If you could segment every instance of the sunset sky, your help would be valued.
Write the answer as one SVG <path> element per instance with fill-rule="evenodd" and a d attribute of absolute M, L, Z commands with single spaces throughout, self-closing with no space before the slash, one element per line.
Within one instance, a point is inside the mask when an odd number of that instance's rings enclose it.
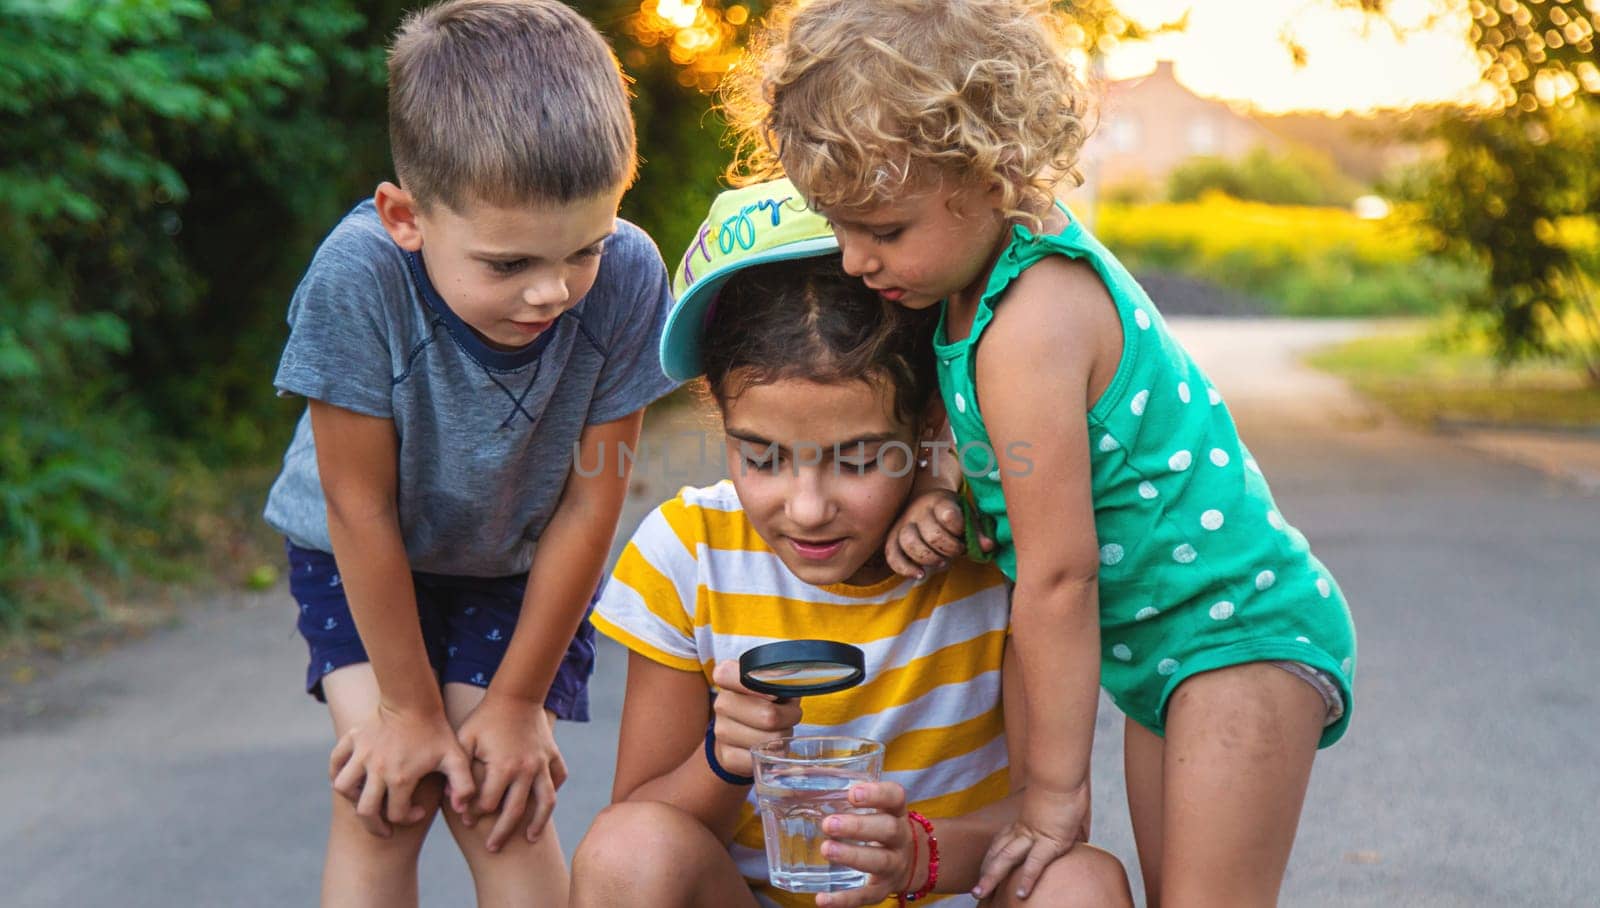
<path fill-rule="evenodd" d="M 1150 27 L 1190 11 L 1187 30 L 1144 43 L 1121 45 L 1106 60 L 1106 76 L 1125 79 L 1151 71 L 1158 59 L 1172 59 L 1178 79 L 1197 93 L 1250 102 L 1264 110 L 1318 109 L 1336 112 L 1452 100 L 1471 100 L 1478 89 L 1478 66 L 1467 38 L 1470 23 L 1464 9 L 1444 16 L 1445 4 L 1430 0 L 1391 0 L 1391 15 L 1398 24 L 1415 30 L 1431 15 L 1441 16 L 1432 26 L 1397 38 L 1391 25 L 1365 18 L 1357 11 L 1339 9 L 1329 0 L 1117 0 L 1121 13 Z M 1283 35 L 1290 34 L 1307 50 L 1307 65 L 1296 68 Z"/>

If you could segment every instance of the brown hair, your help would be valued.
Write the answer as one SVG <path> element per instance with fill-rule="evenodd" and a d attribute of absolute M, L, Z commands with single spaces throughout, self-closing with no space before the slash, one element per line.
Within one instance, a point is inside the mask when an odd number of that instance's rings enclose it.
<path fill-rule="evenodd" d="M 826 383 L 883 378 L 894 392 L 894 413 L 908 424 L 917 425 L 938 384 L 932 361 L 932 335 L 936 322 L 936 311 L 909 311 L 886 301 L 843 270 L 839 253 L 823 256 L 754 266 L 736 274 L 722 287 L 708 315 L 701 346 L 708 390 L 720 405 L 737 392 L 729 377 L 741 386 L 796 378 Z"/>
<path fill-rule="evenodd" d="M 791 2 L 774 14 L 722 88 L 722 107 L 738 135 L 739 151 L 728 175 L 737 182 L 753 182 L 786 172 L 813 206 L 855 208 L 878 204 L 907 188 L 946 174 L 980 185 L 999 185 L 1003 214 L 1036 226 L 1060 179 L 1077 179 L 1073 167 L 1086 135 L 1086 93 L 1066 58 L 1058 20 L 1046 0 L 817 0 Z"/>
<path fill-rule="evenodd" d="M 389 119 L 391 150 L 399 182 L 425 207 L 439 201 L 458 211 L 472 200 L 507 205 L 545 202 L 569 203 L 632 184 L 636 168 L 635 132 L 624 77 L 611 50 L 590 23 L 563 3 L 546 0 L 449 0 L 407 15 L 389 51 Z"/>

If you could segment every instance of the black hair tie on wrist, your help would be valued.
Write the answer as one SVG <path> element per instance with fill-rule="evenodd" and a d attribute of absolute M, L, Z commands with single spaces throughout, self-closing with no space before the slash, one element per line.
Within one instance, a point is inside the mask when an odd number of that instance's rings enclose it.
<path fill-rule="evenodd" d="M 720 764 L 715 755 L 714 716 L 708 723 L 705 738 L 704 751 L 706 760 L 713 773 L 725 783 L 736 786 L 748 786 L 754 783 L 754 777 L 736 774 L 728 770 Z"/>

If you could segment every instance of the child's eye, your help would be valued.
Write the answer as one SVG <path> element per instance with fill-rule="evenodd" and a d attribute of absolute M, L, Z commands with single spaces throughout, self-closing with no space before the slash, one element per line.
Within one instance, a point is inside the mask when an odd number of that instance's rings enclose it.
<path fill-rule="evenodd" d="M 894 229 L 876 231 L 872 232 L 871 236 L 874 241 L 880 243 L 887 243 L 892 242 L 902 234 L 904 228 L 892 228 Z"/>
<path fill-rule="evenodd" d="M 875 470 L 878 465 L 876 459 L 869 458 L 861 461 L 843 460 L 837 462 L 841 471 L 858 475 L 864 475 Z"/>
<path fill-rule="evenodd" d="M 576 260 L 588 260 L 600 257 L 604 253 L 605 243 L 599 243 L 586 249 L 580 251 L 572 257 Z"/>
<path fill-rule="evenodd" d="M 744 455 L 741 459 L 744 469 L 759 472 L 775 472 L 781 463 L 777 457 L 759 458 Z"/>
<path fill-rule="evenodd" d="M 493 260 L 488 263 L 493 272 L 500 275 L 508 275 L 520 272 L 528 265 L 526 257 L 512 260 Z"/>

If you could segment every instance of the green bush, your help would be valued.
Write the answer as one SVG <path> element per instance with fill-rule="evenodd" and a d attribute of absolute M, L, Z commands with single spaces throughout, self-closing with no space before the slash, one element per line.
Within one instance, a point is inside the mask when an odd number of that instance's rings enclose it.
<path fill-rule="evenodd" d="M 1246 203 L 1214 193 L 1195 203 L 1140 206 L 1101 205 L 1097 229 L 1102 239 L 1133 270 L 1160 270 L 1194 277 L 1258 299 L 1281 314 L 1319 316 L 1367 316 L 1433 313 L 1482 285 L 1482 270 L 1456 259 L 1428 254 L 1425 235 L 1400 212 L 1382 221 L 1365 221 L 1342 209 Z"/>
<path fill-rule="evenodd" d="M 167 522 L 174 499 L 163 476 L 174 460 L 166 436 L 227 438 L 235 425 L 259 415 L 225 368 L 260 341 L 250 333 L 265 295 L 282 290 L 277 259 L 251 252 L 294 240 L 308 214 L 323 214 L 331 196 L 348 194 L 337 177 L 359 154 L 322 134 L 353 138 L 340 124 L 340 104 L 352 93 L 381 94 L 376 51 L 356 41 L 366 22 L 353 6 L 147 0 L 60 2 L 0 0 L 0 106 L 9 122 L 0 155 L 0 240 L 6 243 L 9 267 L 0 273 L 0 511 L 0 627 L 17 628 L 48 612 L 52 579 L 76 574 L 81 564 L 126 571 L 142 551 L 138 531 Z M 195 194 L 213 173 L 227 173 L 226 196 Z"/>
<path fill-rule="evenodd" d="M 270 381 L 285 337 L 286 301 L 316 245 L 344 211 L 391 175 L 386 132 L 384 48 L 402 13 L 424 0 L 252 0 L 0 0 L 0 109 L 7 123 L 0 151 L 0 240 L 7 252 L 0 274 L 0 633 L 66 621 L 92 603 L 94 582 L 108 576 L 166 576 L 230 533 L 213 519 L 220 503 L 251 499 L 232 517 L 255 522 L 269 465 L 279 456 L 301 405 L 275 398 Z M 634 78 L 644 169 L 622 212 L 659 238 L 669 258 L 689 237 L 714 189 L 722 158 L 705 96 L 680 84 L 666 48 L 631 48 L 623 25 L 640 7 L 630 0 L 592 0 L 574 4 L 614 40 Z M 241 494 L 228 487 L 242 469 L 254 484 Z"/>
<path fill-rule="evenodd" d="M 1168 177 L 1168 200 L 1174 202 L 1192 202 L 1211 192 L 1218 192 L 1240 200 L 1283 205 L 1318 206 L 1345 206 L 1363 192 L 1359 184 L 1343 174 L 1328 156 L 1305 150 L 1298 150 L 1277 154 L 1258 146 L 1242 158 L 1235 160 L 1216 157 L 1198 157 L 1176 168 Z"/>

